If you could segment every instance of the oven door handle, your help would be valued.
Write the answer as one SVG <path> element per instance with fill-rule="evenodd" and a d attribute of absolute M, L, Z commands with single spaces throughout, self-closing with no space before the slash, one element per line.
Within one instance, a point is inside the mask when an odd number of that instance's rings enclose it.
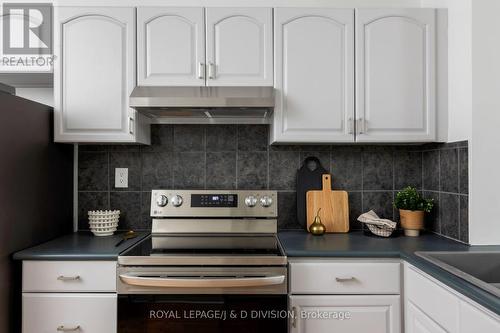
<path fill-rule="evenodd" d="M 283 283 L 285 279 L 284 275 L 269 276 L 263 277 L 223 278 L 205 278 L 201 277 L 197 278 L 155 277 L 150 277 L 136 276 L 128 274 L 122 274 L 118 276 L 123 283 L 136 286 L 153 287 L 184 288 L 216 288 L 239 287 L 261 287 L 265 286 L 278 285 Z"/>

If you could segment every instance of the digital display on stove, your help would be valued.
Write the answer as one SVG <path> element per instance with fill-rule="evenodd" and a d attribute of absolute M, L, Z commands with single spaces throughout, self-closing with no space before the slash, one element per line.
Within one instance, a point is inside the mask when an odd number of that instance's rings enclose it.
<path fill-rule="evenodd" d="M 191 194 L 191 207 L 212 207 L 216 208 L 221 207 L 238 207 L 238 196 L 235 194 Z"/>

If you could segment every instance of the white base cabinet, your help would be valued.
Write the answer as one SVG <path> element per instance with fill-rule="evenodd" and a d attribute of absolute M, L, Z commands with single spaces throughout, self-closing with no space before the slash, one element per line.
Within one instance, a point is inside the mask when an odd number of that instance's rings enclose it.
<path fill-rule="evenodd" d="M 470 333 L 477 332 L 486 333 L 500 332 L 500 317 L 479 305 L 409 264 L 405 262 L 404 273 L 404 281 L 405 333 Z"/>
<path fill-rule="evenodd" d="M 348 296 L 331 295 L 325 296 L 312 295 L 304 296 L 296 296 L 292 295 L 289 300 L 290 306 L 296 318 L 291 320 L 289 333 L 321 333 L 338 332 L 361 333 L 373 332 L 382 333 L 393 333 L 400 332 L 401 323 L 400 318 L 400 295 L 372 295 L 368 296 L 364 295 Z"/>
<path fill-rule="evenodd" d="M 406 306 L 405 313 L 406 313 L 405 317 L 406 329 L 405 333 L 446 333 L 447 331 L 423 312 L 416 306 L 412 302 L 408 302 L 404 305 Z"/>
<path fill-rule="evenodd" d="M 27 333 L 81 332 L 84 333 L 112 333 L 117 331 L 117 298 L 116 294 L 94 294 L 52 293 L 23 293 L 22 299 L 23 307 L 22 332 Z"/>
<path fill-rule="evenodd" d="M 66 332 L 95 333 L 116 333 L 117 329 L 116 261 L 23 261 L 22 306 L 22 333 L 43 333 Z"/>
<path fill-rule="evenodd" d="M 332 332 L 365 333 L 369 332 L 384 333 L 401 333 L 401 311 L 400 288 L 401 264 L 398 260 L 354 259 L 349 260 L 337 259 L 314 259 L 291 259 L 289 267 L 290 285 L 289 307 L 293 315 L 289 323 L 289 333 L 328 333 Z"/>

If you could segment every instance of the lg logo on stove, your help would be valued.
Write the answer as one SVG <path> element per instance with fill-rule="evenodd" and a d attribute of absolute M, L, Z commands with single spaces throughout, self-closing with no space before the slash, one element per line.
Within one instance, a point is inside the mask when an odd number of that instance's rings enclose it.
<path fill-rule="evenodd" d="M 25 71 L 51 69 L 53 60 L 52 55 L 52 28 L 53 6 L 49 3 L 4 3 L 2 7 L 2 27 L 3 33 L 2 54 L 0 66 L 2 70 L 11 71 Z"/>

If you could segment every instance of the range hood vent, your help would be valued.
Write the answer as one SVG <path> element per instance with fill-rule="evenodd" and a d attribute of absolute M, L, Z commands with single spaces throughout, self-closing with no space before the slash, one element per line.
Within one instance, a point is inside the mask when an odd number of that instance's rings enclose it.
<path fill-rule="evenodd" d="M 272 113 L 274 106 L 274 89 L 270 87 L 180 87 L 138 86 L 133 91 L 130 97 L 130 106 L 151 118 L 207 118 L 211 119 L 252 118 L 266 118 Z"/>

